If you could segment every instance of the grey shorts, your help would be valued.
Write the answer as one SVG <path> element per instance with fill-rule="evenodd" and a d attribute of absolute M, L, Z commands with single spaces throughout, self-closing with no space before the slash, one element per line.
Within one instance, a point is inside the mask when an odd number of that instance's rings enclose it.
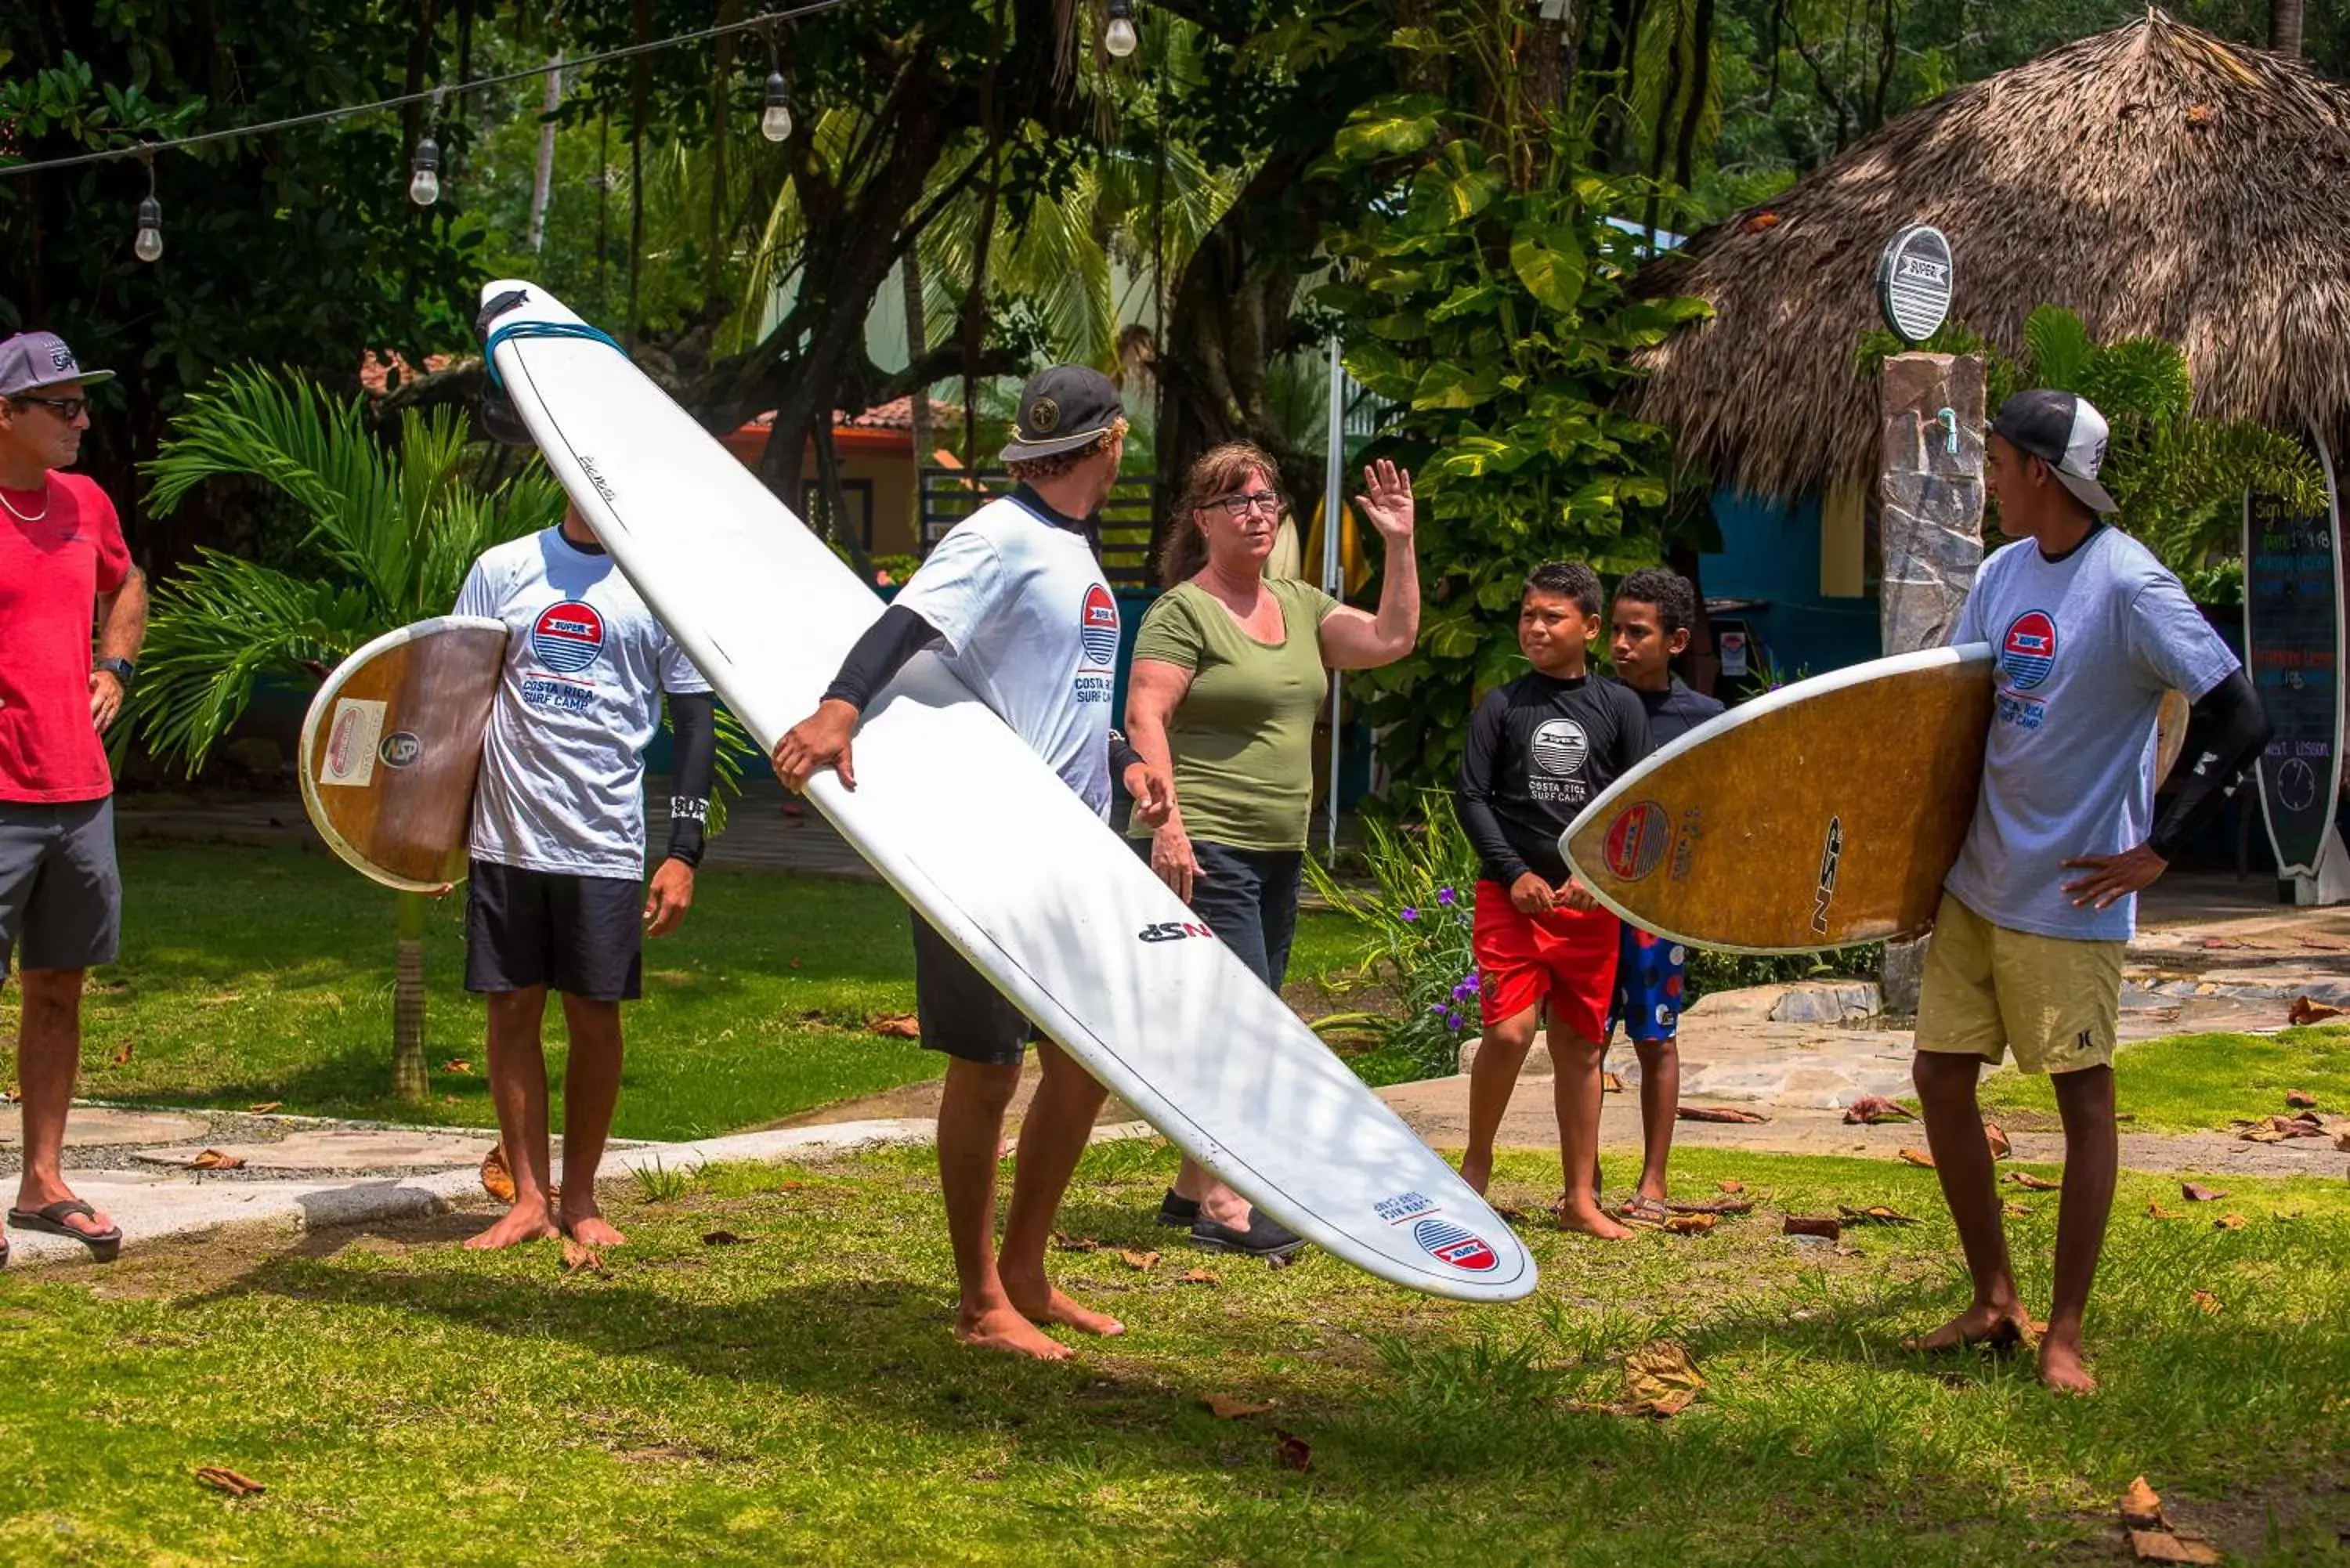
<path fill-rule="evenodd" d="M 58 804 L 0 802 L 0 974 L 15 953 L 26 970 L 78 970 L 112 962 L 119 952 L 121 892 L 115 850 L 111 797 L 92 801 Z"/>

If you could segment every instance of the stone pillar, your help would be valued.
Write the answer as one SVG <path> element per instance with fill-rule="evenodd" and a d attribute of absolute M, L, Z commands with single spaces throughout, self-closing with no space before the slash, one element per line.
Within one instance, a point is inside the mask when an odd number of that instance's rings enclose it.
<path fill-rule="evenodd" d="M 1880 608 L 1883 651 L 1887 656 L 1946 645 L 1982 558 L 1984 369 L 1980 358 L 1910 352 L 1887 358 L 1881 377 L 1880 534 L 1882 560 Z M 1881 983 L 1885 1012 L 1908 1016 L 1916 1012 L 1924 943 L 1887 943 Z"/>

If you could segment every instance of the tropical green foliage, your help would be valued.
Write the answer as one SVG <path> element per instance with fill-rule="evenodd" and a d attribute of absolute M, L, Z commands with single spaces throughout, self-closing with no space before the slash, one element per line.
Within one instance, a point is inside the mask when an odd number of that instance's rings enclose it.
<path fill-rule="evenodd" d="M 1418 544 L 1427 598 L 1416 652 L 1362 680 L 1367 713 L 1394 767 L 1411 777 L 1450 776 L 1477 695 L 1523 669 L 1513 635 L 1514 609 L 1526 570 L 1547 559 L 1576 557 L 1612 576 L 1660 559 L 1668 486 L 1665 433 L 1621 410 L 1617 396 L 1633 379 L 1627 355 L 1705 310 L 1693 299 L 1633 299 L 1627 287 L 1642 240 L 1604 219 L 1636 204 L 1644 186 L 1587 172 L 1585 144 L 1555 124 L 1530 140 L 1523 125 L 1502 128 L 1428 95 L 1383 98 L 1358 109 L 1336 138 L 1336 161 L 1372 175 L 1386 190 L 1353 225 L 1330 235 L 1342 269 L 1319 299 L 1355 322 L 1345 362 L 1358 382 L 1397 408 L 1385 435 L 1414 475 L 1421 504 Z"/>
<path fill-rule="evenodd" d="M 150 510 L 166 515 L 205 480 L 225 475 L 256 475 L 296 504 L 311 524 L 304 545 L 318 569 L 297 574 L 205 549 L 190 569 L 162 584 L 156 595 L 132 714 L 143 739 L 157 757 L 197 769 L 249 703 L 256 681 L 266 673 L 313 683 L 359 646 L 393 628 L 448 610 L 473 560 L 492 545 L 554 524 L 563 514 L 563 492 L 534 458 L 494 485 L 484 478 L 463 417 L 452 408 L 403 414 L 397 449 L 388 451 L 369 433 L 363 400 L 332 399 L 304 377 L 249 368 L 232 369 L 191 398 L 148 471 L 153 481 Z"/>
<path fill-rule="evenodd" d="M 2315 511 L 2325 505 L 2324 474 L 2315 459 L 2295 438 L 2251 422 L 2194 418 L 2192 378 L 2184 350 L 2168 340 L 2145 336 L 2098 344 L 2074 312 L 2043 304 L 2024 322 L 2024 354 L 2012 358 L 1960 323 L 1947 324 L 1926 347 L 1938 352 L 1982 354 L 1986 360 L 1986 403 L 1992 411 L 2015 389 L 2043 386 L 2086 397 L 2108 421 L 2111 435 L 2100 477 L 2119 505 L 2118 521 L 2195 589 L 2199 603 L 2240 603 L 2242 501 L 2248 489 L 2283 498 L 2298 510 Z M 1899 347 L 1888 333 L 1877 332 L 1863 339 L 1862 365 L 1872 368 Z"/>

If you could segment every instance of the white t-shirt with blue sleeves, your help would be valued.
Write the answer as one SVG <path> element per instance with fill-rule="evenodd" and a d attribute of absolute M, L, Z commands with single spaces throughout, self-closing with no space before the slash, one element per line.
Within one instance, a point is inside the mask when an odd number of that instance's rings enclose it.
<path fill-rule="evenodd" d="M 473 803 L 469 847 L 476 858 L 527 870 L 640 879 L 644 870 L 643 751 L 660 728 L 662 691 L 705 693 L 711 688 L 606 553 L 579 548 L 553 528 L 486 550 L 471 569 L 458 595 L 453 612 L 503 620 L 509 634 Z"/>
<path fill-rule="evenodd" d="M 937 544 L 892 603 L 913 611 L 938 631 L 945 646 L 940 656 L 950 670 L 1034 749 L 1091 808 L 1107 816 L 1112 794 L 1107 744 L 1119 639 L 1118 607 L 1088 540 L 1009 494 L 982 505 Z"/>
<path fill-rule="evenodd" d="M 1985 560 L 1959 618 L 1952 643 L 1990 642 L 1994 657 L 1995 709 L 1987 745 L 1981 793 L 1965 845 L 1944 886 L 1975 911 L 2001 927 L 2068 940 L 2126 940 L 2135 934 L 2135 896 L 2103 909 L 2074 906 L 2063 885 L 2088 874 L 2062 865 L 2068 858 L 2117 854 L 2146 842 L 2153 823 L 2156 712 L 2167 689 L 2199 700 L 2237 668 L 2238 659 L 2200 615 L 2179 582 L 2145 546 L 2113 526 L 2104 524 L 2060 560 L 2049 560 L 2030 539 L 2005 545 Z"/>

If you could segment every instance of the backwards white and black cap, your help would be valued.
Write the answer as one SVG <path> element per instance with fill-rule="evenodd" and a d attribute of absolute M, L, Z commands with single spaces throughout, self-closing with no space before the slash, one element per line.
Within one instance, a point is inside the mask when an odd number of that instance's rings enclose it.
<path fill-rule="evenodd" d="M 2109 436 L 2108 423 L 2092 403 L 2075 394 L 2043 389 L 2017 391 L 2003 402 L 1991 427 L 2021 452 L 2043 460 L 2062 485 L 2091 510 L 2100 514 L 2116 512 L 2118 505 L 2098 479 Z"/>

